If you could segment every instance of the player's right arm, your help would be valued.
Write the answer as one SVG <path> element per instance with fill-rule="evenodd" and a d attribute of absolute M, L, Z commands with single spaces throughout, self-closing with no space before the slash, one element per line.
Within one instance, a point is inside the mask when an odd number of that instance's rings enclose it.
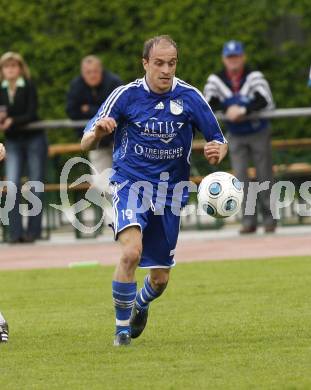
<path fill-rule="evenodd" d="M 126 90 L 128 89 L 124 86 L 120 86 L 113 91 L 104 102 L 99 109 L 97 113 L 87 124 L 84 130 L 84 134 L 81 141 L 81 149 L 84 151 L 88 151 L 94 149 L 96 149 L 98 144 L 103 137 L 112 133 L 116 128 L 118 123 L 124 116 L 127 99 Z"/>
<path fill-rule="evenodd" d="M 96 148 L 98 144 L 103 137 L 112 133 L 115 129 L 117 125 L 115 119 L 111 117 L 105 117 L 100 119 L 99 119 L 96 123 L 94 128 L 93 131 L 85 133 L 82 138 L 81 143 L 81 149 L 84 151 L 88 151 Z"/>

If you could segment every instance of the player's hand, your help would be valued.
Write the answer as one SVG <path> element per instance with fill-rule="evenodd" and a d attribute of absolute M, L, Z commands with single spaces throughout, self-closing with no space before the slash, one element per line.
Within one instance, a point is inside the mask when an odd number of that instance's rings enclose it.
<path fill-rule="evenodd" d="M 96 122 L 96 125 L 94 130 L 95 134 L 95 138 L 99 140 L 103 137 L 110 134 L 114 131 L 117 126 L 117 124 L 115 120 L 113 118 L 109 117 L 105 117 Z"/>
<path fill-rule="evenodd" d="M 0 145 L 0 161 L 3 160 L 6 154 L 5 148 L 3 144 L 1 142 Z"/>
<path fill-rule="evenodd" d="M 245 107 L 237 105 L 231 105 L 227 110 L 225 114 L 227 119 L 230 121 L 234 122 L 238 122 L 239 121 L 245 116 L 246 112 L 247 112 Z"/>
<path fill-rule="evenodd" d="M 211 165 L 215 165 L 219 163 L 219 161 L 221 153 L 221 145 L 213 141 L 212 142 L 208 142 L 204 147 L 204 155 L 205 157 Z"/>

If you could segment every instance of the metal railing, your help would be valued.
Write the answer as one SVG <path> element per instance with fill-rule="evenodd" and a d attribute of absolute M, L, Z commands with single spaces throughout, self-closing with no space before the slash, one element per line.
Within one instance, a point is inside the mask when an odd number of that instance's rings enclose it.
<path fill-rule="evenodd" d="M 305 107 L 301 108 L 284 108 L 266 111 L 265 110 L 255 113 L 253 113 L 245 117 L 244 120 L 253 119 L 275 119 L 286 118 L 307 117 L 311 117 L 311 108 Z M 39 129 L 46 129 L 69 128 L 80 128 L 85 126 L 88 120 L 75 120 L 75 121 L 68 119 L 59 119 L 57 120 L 47 120 L 39 121 L 28 124 L 25 128 L 30 130 Z M 222 120 L 226 120 L 225 115 L 219 112 L 216 112 L 217 119 Z"/>

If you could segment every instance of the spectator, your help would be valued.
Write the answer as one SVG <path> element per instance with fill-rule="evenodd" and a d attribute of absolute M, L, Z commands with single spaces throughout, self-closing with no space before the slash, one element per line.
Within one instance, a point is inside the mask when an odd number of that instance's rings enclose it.
<path fill-rule="evenodd" d="M 311 68 L 310 66 L 309 78 L 308 82 L 308 86 L 311 87 Z"/>
<path fill-rule="evenodd" d="M 228 142 L 230 146 L 230 155 L 232 167 L 238 178 L 245 183 L 245 195 L 242 207 L 243 215 L 241 234 L 254 233 L 257 228 L 257 210 L 252 216 L 245 212 L 246 200 L 257 204 L 256 193 L 252 190 L 248 191 L 249 184 L 248 167 L 251 159 L 255 167 L 257 180 L 261 183 L 267 181 L 271 184 L 273 180 L 271 146 L 271 134 L 269 125 L 266 120 L 244 120 L 245 116 L 255 111 L 274 108 L 273 100 L 269 85 L 261 72 L 252 70 L 246 65 L 246 58 L 242 43 L 237 41 L 229 41 L 223 46 L 222 59 L 225 68 L 219 73 L 210 75 L 204 88 L 204 95 L 214 111 L 219 110 L 224 111 L 226 118 L 226 125 L 228 132 Z M 258 199 L 261 207 L 265 232 L 270 233 L 275 231 L 276 224 L 273 218 L 270 207 L 270 190 L 259 192 Z"/>
<path fill-rule="evenodd" d="M 30 73 L 27 65 L 20 54 L 12 52 L 7 52 L 0 57 L 0 80 L 1 84 L 0 93 L 0 104 L 1 108 L 0 117 L 0 131 L 4 131 L 7 157 L 6 155 L 6 164 L 5 168 L 7 180 L 13 182 L 17 188 L 17 195 L 8 189 L 7 197 L 14 197 L 14 207 L 9 213 L 9 240 L 11 243 L 26 242 L 32 242 L 39 238 L 41 234 L 42 208 L 37 215 L 29 217 L 26 231 L 23 230 L 22 219 L 19 208 L 21 197 L 21 179 L 23 172 L 26 167 L 29 180 L 43 182 L 44 178 L 45 165 L 47 152 L 47 142 L 45 134 L 42 130 L 25 130 L 23 126 L 37 119 L 37 94 L 35 86 L 30 77 Z M 32 189 L 33 194 L 42 200 L 42 193 Z"/>
<path fill-rule="evenodd" d="M 6 154 L 4 145 L 1 143 L 0 144 L 0 161 L 2 161 L 4 159 L 5 155 Z"/>
<path fill-rule="evenodd" d="M 74 120 L 90 119 L 96 114 L 100 106 L 106 99 L 114 89 L 122 85 L 122 81 L 118 76 L 103 68 L 100 58 L 90 55 L 83 58 L 81 62 L 81 75 L 75 78 L 71 83 L 67 97 L 67 106 L 66 110 L 69 117 Z M 99 174 L 107 168 L 111 168 L 112 164 L 112 153 L 113 135 L 108 135 L 101 140 L 96 150 L 90 151 L 89 156 L 91 162 Z M 103 186 L 99 176 L 93 178 L 95 186 L 102 192 Z M 83 133 L 83 129 L 79 129 L 79 138 L 81 138 Z"/>

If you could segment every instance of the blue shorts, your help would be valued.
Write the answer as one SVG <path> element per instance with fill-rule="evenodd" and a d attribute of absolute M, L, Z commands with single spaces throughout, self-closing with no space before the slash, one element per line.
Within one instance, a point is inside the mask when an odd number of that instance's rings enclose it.
<path fill-rule="evenodd" d="M 112 225 L 116 241 L 120 232 L 131 226 L 137 226 L 141 229 L 142 235 L 142 254 L 139 267 L 144 268 L 169 268 L 175 265 L 174 257 L 180 226 L 180 217 L 173 214 L 171 208 L 163 205 L 160 210 L 156 210 L 152 200 L 152 196 L 147 195 L 143 197 L 143 192 L 131 190 L 131 182 L 120 188 L 119 184 L 113 183 L 114 190 L 113 192 L 114 222 Z"/>

